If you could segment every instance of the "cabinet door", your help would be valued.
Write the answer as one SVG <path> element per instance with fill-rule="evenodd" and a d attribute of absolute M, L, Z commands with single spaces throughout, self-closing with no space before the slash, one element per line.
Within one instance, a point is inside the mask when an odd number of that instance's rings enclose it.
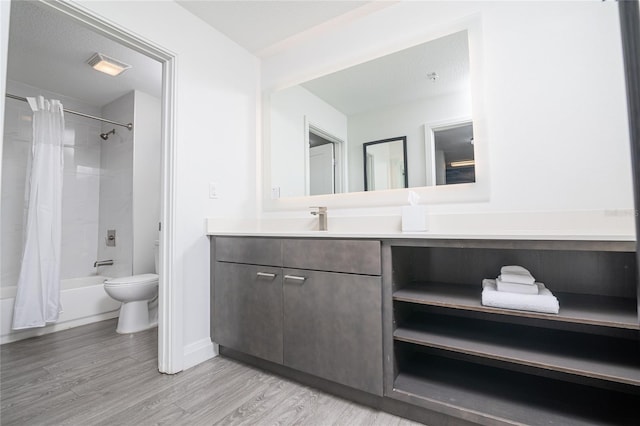
<path fill-rule="evenodd" d="M 333 381 L 382 396 L 382 362 L 381 277 L 304 270 L 284 269 L 284 365 Z"/>
<path fill-rule="evenodd" d="M 282 303 L 282 270 L 279 268 L 220 262 L 216 262 L 213 292 L 213 338 L 216 343 L 261 358 L 282 364 L 282 344 L 283 340 L 282 327 L 283 312 Z"/>

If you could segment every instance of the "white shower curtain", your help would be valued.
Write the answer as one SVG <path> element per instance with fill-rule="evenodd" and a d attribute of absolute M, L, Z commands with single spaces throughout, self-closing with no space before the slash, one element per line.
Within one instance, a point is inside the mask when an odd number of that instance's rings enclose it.
<path fill-rule="evenodd" d="M 41 96 L 37 98 L 26 98 L 33 112 L 33 140 L 28 164 L 25 197 L 26 220 L 24 248 L 14 307 L 13 329 L 40 327 L 57 320 L 61 311 L 60 298 L 60 281 L 62 209 L 63 158 L 64 118 L 62 104 L 57 100 L 46 100 Z"/>

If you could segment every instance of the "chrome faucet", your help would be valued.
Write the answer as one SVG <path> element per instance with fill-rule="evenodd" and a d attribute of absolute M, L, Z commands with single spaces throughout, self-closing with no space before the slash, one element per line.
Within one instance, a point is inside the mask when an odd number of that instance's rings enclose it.
<path fill-rule="evenodd" d="M 318 230 L 322 231 L 326 231 L 328 229 L 327 224 L 327 207 L 310 207 L 313 209 L 317 209 L 317 211 L 311 211 L 312 216 L 313 215 L 317 215 L 319 220 L 319 223 Z"/>
<path fill-rule="evenodd" d="M 115 261 L 111 260 L 99 260 L 95 262 L 94 263 L 94 268 L 96 268 L 100 266 L 104 266 L 113 265 Z"/>

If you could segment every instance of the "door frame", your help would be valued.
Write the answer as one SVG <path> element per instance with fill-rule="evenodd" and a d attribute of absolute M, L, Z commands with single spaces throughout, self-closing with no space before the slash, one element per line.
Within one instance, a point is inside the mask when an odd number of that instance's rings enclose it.
<path fill-rule="evenodd" d="M 306 115 L 304 117 L 304 138 L 305 176 L 305 196 L 310 196 L 310 166 L 309 162 L 310 148 L 309 133 L 312 132 L 320 136 L 334 144 L 334 157 L 335 161 L 334 174 L 334 182 L 335 194 L 348 192 L 347 171 L 347 151 L 345 141 L 328 132 L 311 122 Z"/>
<path fill-rule="evenodd" d="M 160 62 L 163 69 L 161 112 L 162 117 L 161 144 L 161 204 L 159 230 L 160 230 L 158 316 L 158 369 L 161 373 L 174 374 L 183 370 L 184 347 L 183 342 L 183 298 L 182 289 L 177 284 L 175 263 L 176 195 L 177 186 L 176 171 L 176 130 L 175 109 L 177 72 L 176 61 L 176 54 L 157 44 L 141 38 L 122 27 L 101 17 L 85 7 L 61 0 L 47 1 L 39 0 L 39 3 L 62 13 L 88 27 L 95 32 Z"/>

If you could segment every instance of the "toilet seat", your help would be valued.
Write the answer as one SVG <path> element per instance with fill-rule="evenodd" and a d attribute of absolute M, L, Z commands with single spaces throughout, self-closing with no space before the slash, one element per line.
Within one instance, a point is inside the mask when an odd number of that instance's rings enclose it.
<path fill-rule="evenodd" d="M 116 286 L 123 286 L 149 284 L 157 283 L 159 279 L 159 274 L 147 273 L 143 274 L 130 276 L 110 279 L 105 281 L 104 284 L 107 286 L 115 287 Z"/>

